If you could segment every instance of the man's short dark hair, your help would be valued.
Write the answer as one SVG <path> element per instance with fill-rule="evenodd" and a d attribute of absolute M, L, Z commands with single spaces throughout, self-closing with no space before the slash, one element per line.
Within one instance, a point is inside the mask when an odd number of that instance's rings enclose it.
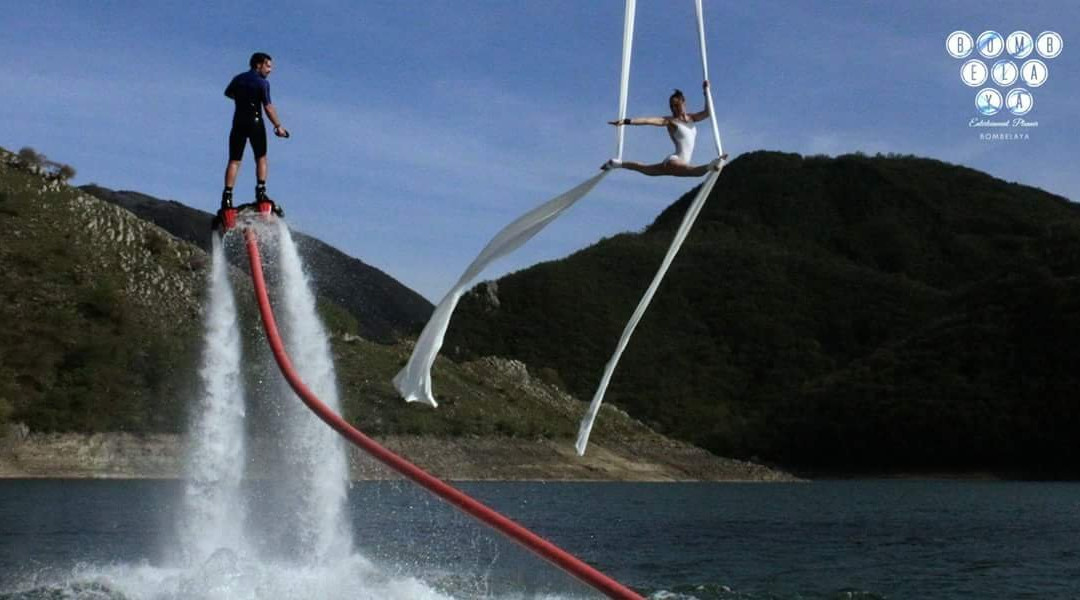
<path fill-rule="evenodd" d="M 266 62 L 272 60 L 272 57 L 265 53 L 261 52 L 255 52 L 251 57 L 249 61 L 249 65 L 252 69 L 256 68 Z"/>

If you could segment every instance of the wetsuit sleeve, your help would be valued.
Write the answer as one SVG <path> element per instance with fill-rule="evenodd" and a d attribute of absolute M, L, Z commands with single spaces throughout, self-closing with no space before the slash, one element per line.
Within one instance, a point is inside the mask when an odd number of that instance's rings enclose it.
<path fill-rule="evenodd" d="M 227 97 L 231 99 L 235 99 L 235 93 L 236 89 L 235 88 L 236 80 L 237 79 L 233 78 L 225 89 L 224 94 Z"/>
<path fill-rule="evenodd" d="M 272 104 L 270 93 L 270 89 L 269 82 L 263 78 L 262 82 L 263 100 L 263 106 Z"/>

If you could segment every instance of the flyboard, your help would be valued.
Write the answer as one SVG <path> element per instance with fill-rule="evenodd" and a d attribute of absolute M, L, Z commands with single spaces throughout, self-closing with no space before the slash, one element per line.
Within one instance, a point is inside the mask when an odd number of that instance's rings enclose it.
<path fill-rule="evenodd" d="M 468 267 L 456 283 L 437 305 L 432 316 L 424 328 L 406 365 L 394 378 L 393 383 L 402 397 L 408 402 L 423 402 L 437 407 L 433 391 L 431 371 L 456 305 L 473 280 L 493 261 L 516 250 L 586 195 L 613 170 L 604 170 L 572 189 L 542 204 L 520 216 L 497 233 Z M 710 88 L 706 87 L 705 92 L 716 152 L 716 167 L 705 176 L 655 276 L 630 318 L 602 375 L 595 394 L 581 423 L 575 447 L 579 456 L 584 454 L 591 431 L 615 368 L 633 333 L 716 183 L 727 161 L 723 151 Z M 636 4 L 636 0 L 626 0 L 624 23 L 621 72 L 617 121 L 623 121 L 626 115 Z M 695 0 L 697 32 L 704 81 L 709 81 L 702 0 Z M 624 127 L 617 127 L 616 161 L 622 161 L 624 145 Z"/>
<path fill-rule="evenodd" d="M 222 207 L 213 218 L 211 225 L 212 230 L 223 236 L 229 231 L 236 228 L 241 215 L 259 215 L 266 216 L 273 215 L 279 218 L 284 218 L 283 208 L 266 196 L 256 201 L 235 206 Z"/>
<path fill-rule="evenodd" d="M 222 237 L 242 232 L 247 251 L 255 295 L 267 340 L 279 369 L 294 392 L 313 413 L 348 441 L 395 471 L 566 572 L 610 598 L 630 600 L 643 600 L 640 595 L 521 525 L 429 473 L 381 445 L 354 427 L 320 400 L 302 381 L 288 356 L 277 326 L 263 271 L 256 230 L 259 223 L 283 217 L 283 211 L 271 200 L 265 198 L 260 201 L 235 207 L 223 207 L 214 219 L 213 228 Z"/>

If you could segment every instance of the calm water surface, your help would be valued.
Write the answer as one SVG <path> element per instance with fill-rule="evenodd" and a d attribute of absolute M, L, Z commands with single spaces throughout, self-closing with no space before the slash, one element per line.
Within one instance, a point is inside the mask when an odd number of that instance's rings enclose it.
<path fill-rule="evenodd" d="M 1080 598 L 1080 483 L 911 481 L 822 481 L 802 484 L 472 483 L 461 487 L 622 582 L 654 598 Z M 107 566 L 141 565 L 145 571 L 174 561 L 175 515 L 182 490 L 181 483 L 148 481 L 0 481 L 0 598 L 130 598 L 93 575 Z M 351 489 L 350 502 L 358 551 L 389 576 L 414 576 L 451 597 L 590 597 L 589 591 L 531 555 L 485 530 L 452 509 L 401 482 L 363 482 Z M 273 494 L 272 485 L 252 483 L 250 513 Z M 303 593 L 265 591 L 256 597 L 303 597 Z M 147 593 L 146 597 L 183 597 L 183 593 Z"/>

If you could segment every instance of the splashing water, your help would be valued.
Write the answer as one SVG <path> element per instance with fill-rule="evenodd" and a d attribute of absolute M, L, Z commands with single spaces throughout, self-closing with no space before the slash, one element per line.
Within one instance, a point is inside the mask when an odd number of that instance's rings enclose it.
<path fill-rule="evenodd" d="M 269 571 L 288 575 L 272 588 L 275 596 L 289 597 L 287 581 L 304 580 L 314 564 L 367 565 L 367 560 L 355 555 L 346 518 L 348 476 L 345 450 L 341 441 L 299 402 L 283 382 L 278 385 L 277 411 L 284 436 L 278 442 L 282 448 L 280 465 L 274 469 L 279 498 L 284 499 L 284 510 L 271 509 L 272 515 L 255 515 L 254 523 L 278 520 L 277 536 L 264 534 L 258 526 L 246 521 L 246 513 L 256 507 L 243 494 L 245 423 L 242 340 L 223 242 L 216 235 L 213 241 L 203 362 L 200 372 L 204 390 L 193 415 L 184 499 L 178 529 L 180 571 L 167 577 L 151 568 L 114 570 L 115 580 L 127 583 L 112 588 L 121 590 L 131 581 L 161 578 L 146 589 L 175 586 L 175 592 L 184 597 L 215 597 L 218 591 L 228 591 L 224 597 L 249 597 L 248 578 L 257 574 L 259 579 L 272 581 Z M 300 258 L 287 228 L 282 223 L 276 228 L 258 227 L 260 237 L 278 248 L 282 324 L 288 350 L 307 385 L 334 410 L 339 408 L 332 356 Z M 261 563 L 284 560 L 288 563 L 271 569 Z M 149 595 L 135 589 L 135 597 L 160 597 L 160 591 Z"/>
<path fill-rule="evenodd" d="M 223 241 L 214 237 L 201 371 L 203 394 L 193 408 L 183 496 L 174 539 L 165 563 L 81 564 L 71 569 L 36 569 L 12 587 L 0 584 L 0 600 L 52 598 L 92 599 L 213 600 L 249 599 L 450 600 L 457 598 L 502 598 L 506 600 L 548 600 L 580 597 L 535 593 L 487 594 L 486 572 L 477 580 L 455 567 L 466 567 L 458 558 L 448 572 L 414 565 L 376 563 L 356 551 L 347 516 L 348 464 L 344 443 L 297 399 L 282 379 L 245 389 L 244 380 L 244 344 Z M 297 248 L 287 228 L 280 221 L 276 227 L 253 222 L 263 248 L 277 247 L 276 304 L 286 348 L 306 385 L 336 412 L 340 407 L 331 350 Z M 277 459 L 271 467 L 272 480 L 260 486 L 245 482 L 245 394 L 248 401 L 265 402 L 272 410 Z"/>
<path fill-rule="evenodd" d="M 346 504 L 349 478 L 344 442 L 298 400 L 282 378 L 279 387 L 290 400 L 282 404 L 283 427 L 282 485 L 294 501 L 296 556 L 314 562 L 351 554 L 353 544 L 346 517 Z M 280 277 L 280 310 L 284 343 L 302 380 L 331 410 L 340 411 L 333 360 L 326 332 L 317 314 L 316 303 L 295 244 L 286 226 L 281 222 L 271 236 L 277 242 Z"/>
<path fill-rule="evenodd" d="M 220 550 L 200 565 L 190 568 L 165 568 L 147 565 L 79 566 L 66 575 L 64 583 L 44 583 L 28 587 L 26 591 L 0 595 L 5 600 L 71 599 L 76 600 L 116 600 L 139 599 L 167 600 L 306 600 L 317 598 L 321 600 L 452 600 L 452 596 L 438 592 L 413 577 L 390 576 L 362 557 L 354 554 L 316 567 L 244 559 L 228 550 Z"/>
<path fill-rule="evenodd" d="M 241 375 L 241 340 L 234 297 L 229 280 L 229 268 L 222 241 L 214 235 L 202 366 L 200 370 L 204 393 L 195 408 L 189 442 L 183 510 L 178 523 L 179 550 L 184 564 L 200 564 L 220 548 L 237 548 L 245 515 L 240 488 L 244 465 L 244 390 Z"/>

